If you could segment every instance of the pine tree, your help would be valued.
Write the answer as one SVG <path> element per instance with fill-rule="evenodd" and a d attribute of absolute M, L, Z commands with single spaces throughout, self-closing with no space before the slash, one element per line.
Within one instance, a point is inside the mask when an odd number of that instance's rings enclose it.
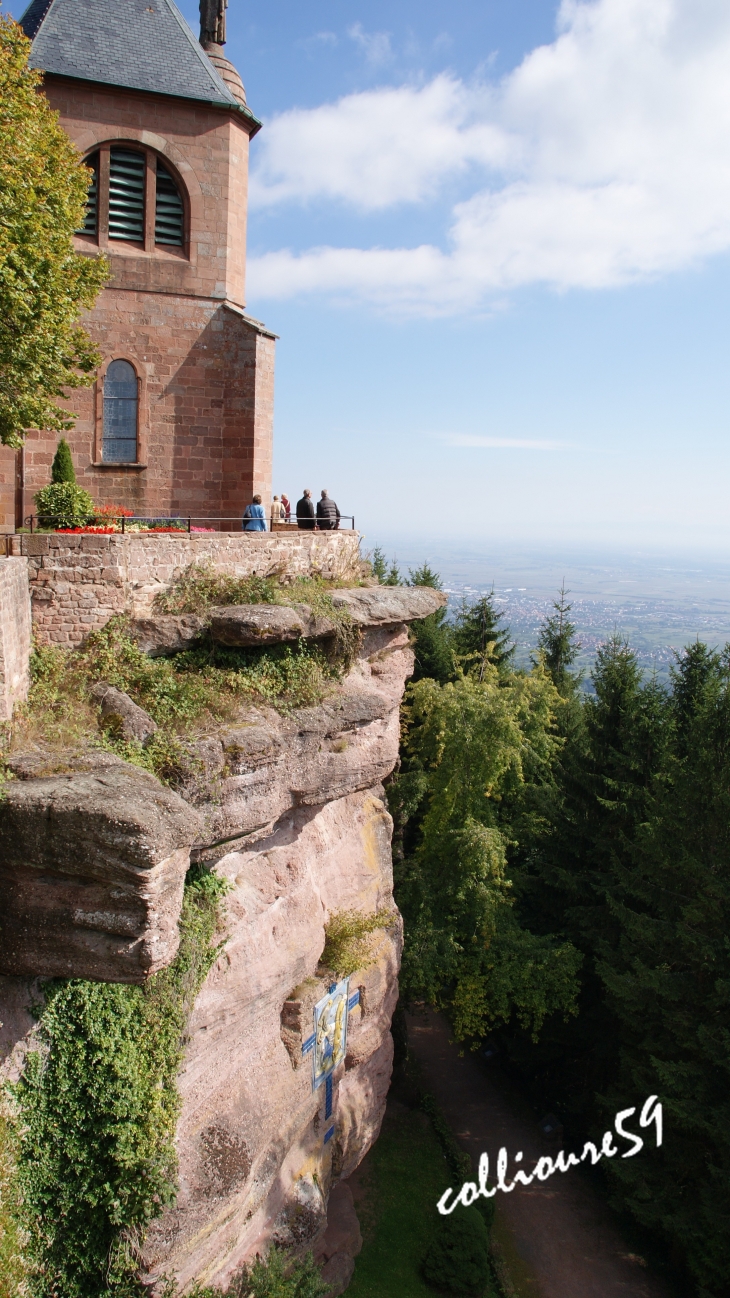
<path fill-rule="evenodd" d="M 654 1093 L 659 1095 L 665 1108 L 666 1137 L 661 1150 L 650 1149 L 641 1158 L 610 1167 L 618 1203 L 672 1245 L 675 1262 L 684 1263 L 701 1294 L 724 1296 L 730 1291 L 730 1262 L 727 1245 L 730 1229 L 730 946 L 727 935 L 730 927 L 730 671 L 723 657 L 698 644 L 689 649 L 673 673 L 673 709 L 681 724 L 674 757 L 654 789 L 654 797 L 619 876 L 620 892 L 612 902 L 612 920 L 621 929 L 618 945 L 601 953 L 598 965 L 621 1042 L 621 1067 L 615 1086 L 608 1091 L 607 1104 L 626 1106 Z"/>
<path fill-rule="evenodd" d="M 567 601 L 567 592 L 563 582 L 558 599 L 553 602 L 554 613 L 543 620 L 538 639 L 538 656 L 533 662 L 541 661 L 549 672 L 558 691 L 564 696 L 574 694 L 581 684 L 581 676 L 570 671 L 578 656 L 581 646 L 576 640 L 576 626 L 568 619 L 573 605 Z"/>
<path fill-rule="evenodd" d="M 413 622 L 411 630 L 415 655 L 413 682 L 429 677 L 442 684 L 453 679 L 456 673 L 456 665 L 453 647 L 453 629 L 448 620 L 447 610 L 444 606 L 426 618 Z M 425 562 L 415 570 L 409 569 L 409 586 L 423 586 L 438 590 L 442 589 L 441 577 Z"/>
<path fill-rule="evenodd" d="M 464 598 L 454 624 L 454 650 L 461 657 L 472 661 L 466 665 L 483 676 L 486 662 L 492 662 L 501 672 L 510 670 L 516 646 L 511 641 L 509 626 L 500 626 L 505 615 L 495 607 L 495 595 L 493 590 L 470 605 Z"/>
<path fill-rule="evenodd" d="M 76 485 L 76 477 L 70 448 L 65 438 L 60 438 L 52 465 L 51 474 L 51 480 L 52 484 L 69 483 Z"/>
<path fill-rule="evenodd" d="M 409 568 L 409 579 L 407 584 L 414 587 L 427 587 L 441 591 L 443 588 L 443 583 L 439 574 L 432 570 L 427 561 L 424 561 L 420 567 L 415 570 Z"/>
<path fill-rule="evenodd" d="M 401 586 L 404 584 L 398 567 L 397 560 L 393 558 L 390 568 L 384 581 L 382 584 L 389 586 Z"/>
<path fill-rule="evenodd" d="M 384 550 L 380 546 L 376 546 L 372 553 L 370 561 L 372 572 L 380 584 L 384 584 L 387 576 L 387 564 Z"/>

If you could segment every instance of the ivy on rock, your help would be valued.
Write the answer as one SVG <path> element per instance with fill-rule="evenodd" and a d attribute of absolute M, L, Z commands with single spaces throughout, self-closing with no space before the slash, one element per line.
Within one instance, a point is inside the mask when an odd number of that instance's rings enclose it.
<path fill-rule="evenodd" d="M 188 875 L 180 924 L 181 943 L 175 962 L 142 987 L 72 980 L 50 983 L 39 1025 L 41 1050 L 31 1054 L 15 1093 L 20 1122 L 17 1170 L 23 1204 L 22 1215 L 27 1236 L 28 1292 L 34 1298 L 135 1298 L 143 1292 L 137 1277 L 139 1244 L 148 1225 L 174 1197 L 176 1185 L 175 1127 L 180 1105 L 176 1084 L 186 1022 L 197 994 L 218 953 L 215 939 L 226 882 L 198 867 Z"/>

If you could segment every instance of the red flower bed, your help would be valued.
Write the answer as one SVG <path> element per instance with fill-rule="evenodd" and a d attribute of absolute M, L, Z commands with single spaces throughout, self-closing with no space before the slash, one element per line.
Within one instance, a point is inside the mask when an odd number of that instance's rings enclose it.
<path fill-rule="evenodd" d="M 55 533 L 60 534 L 115 534 L 119 529 L 108 526 L 85 526 L 76 528 L 56 528 Z"/>
<path fill-rule="evenodd" d="M 134 511 L 125 507 L 117 505 L 107 505 L 97 508 L 95 517 L 99 519 L 107 518 L 111 519 L 123 517 L 130 518 L 134 516 Z"/>

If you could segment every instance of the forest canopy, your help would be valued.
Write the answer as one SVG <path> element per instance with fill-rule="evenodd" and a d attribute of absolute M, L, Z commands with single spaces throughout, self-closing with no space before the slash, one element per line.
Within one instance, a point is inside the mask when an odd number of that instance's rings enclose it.
<path fill-rule="evenodd" d="M 531 670 L 515 670 L 510 635 L 491 595 L 460 609 L 451 621 L 441 612 L 415 630 L 416 673 L 407 695 L 401 767 L 388 792 L 395 823 L 396 898 L 405 919 L 404 996 L 445 1008 L 457 1038 L 479 1047 L 489 1034 L 539 1106 L 561 1113 L 568 1147 L 605 1129 L 616 1111 L 656 1093 L 664 1105 L 667 1139 L 651 1158 L 606 1163 L 607 1190 L 614 1206 L 630 1214 L 699 1298 L 726 1298 L 730 1293 L 730 739 L 730 647 L 721 653 L 698 642 L 679 655 L 666 685 L 644 674 L 631 647 L 616 635 L 600 648 L 586 690 L 574 669 L 578 646 L 565 590 L 542 627 Z"/>

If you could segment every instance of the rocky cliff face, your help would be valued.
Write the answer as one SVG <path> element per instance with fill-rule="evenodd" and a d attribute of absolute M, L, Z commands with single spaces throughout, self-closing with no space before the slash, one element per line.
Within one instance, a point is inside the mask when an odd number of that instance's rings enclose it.
<path fill-rule="evenodd" d="M 444 601 L 435 591 L 342 591 L 363 631 L 358 655 L 345 680 L 321 705 L 283 716 L 267 708 L 251 708 L 233 725 L 197 740 L 198 772 L 177 795 L 125 764 L 40 778 L 18 763 L 19 779 L 0 818 L 2 841 L 12 844 L 4 865 L 15 907 L 3 969 L 8 973 L 68 973 L 75 958 L 84 977 L 133 982 L 157 966 L 190 851 L 211 863 L 230 882 L 222 950 L 195 1004 L 180 1084 L 183 1103 L 177 1137 L 180 1188 L 175 1205 L 153 1224 L 144 1247 L 144 1269 L 153 1288 L 163 1275 L 176 1275 L 183 1288 L 194 1280 L 223 1284 L 239 1265 L 271 1240 L 299 1248 L 317 1246 L 325 1231 L 330 1188 L 354 1169 L 378 1133 L 390 1077 L 392 1048 L 389 1026 L 396 998 L 402 932 L 392 901 L 391 828 L 381 785 L 397 761 L 400 701 L 413 661 L 405 622 L 433 611 Z M 321 964 L 327 921 L 340 912 L 372 913 L 391 910 L 390 923 L 373 935 L 371 960 L 351 975 L 347 1053 L 328 1087 L 314 1090 L 309 1042 L 314 1004 L 328 991 L 333 976 Z M 1 1049 L 18 1066 L 31 984 L 10 976 L 0 980 L 0 996 L 10 1013 Z M 89 799 L 91 833 L 73 857 L 72 837 L 84 796 Z M 325 1252 L 336 1293 L 347 1279 L 347 1258 Z M 117 796 L 139 780 L 147 781 L 135 812 Z M 37 963 L 55 945 L 64 948 L 65 967 Z M 33 923 L 47 943 L 32 959 Z M 153 876 L 165 905 L 150 902 Z M 77 860 L 77 873 L 59 868 L 61 858 Z"/>

